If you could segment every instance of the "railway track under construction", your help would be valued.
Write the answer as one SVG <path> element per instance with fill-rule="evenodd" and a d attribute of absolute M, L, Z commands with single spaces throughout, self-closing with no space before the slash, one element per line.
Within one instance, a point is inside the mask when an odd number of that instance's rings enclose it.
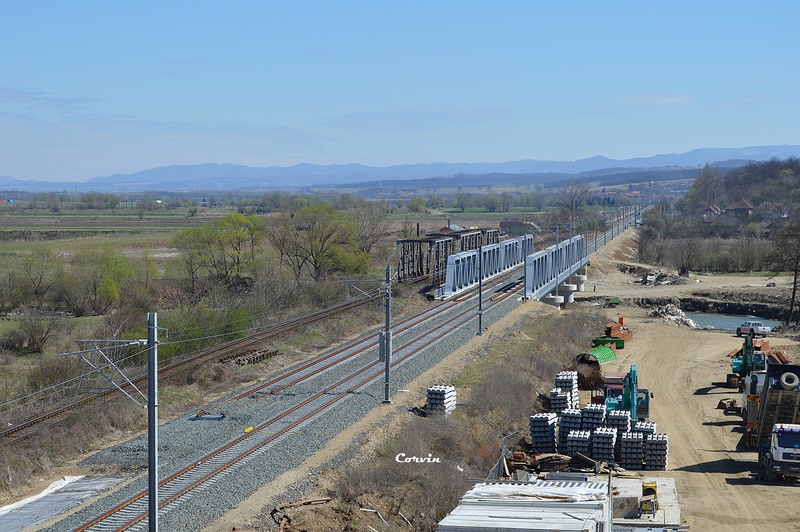
<path fill-rule="evenodd" d="M 251 461 L 277 446 L 286 445 L 293 434 L 301 434 L 314 424 L 315 420 L 338 406 L 346 405 L 351 399 L 368 394 L 367 389 L 383 383 L 384 362 L 378 360 L 379 332 L 374 332 L 330 352 L 209 406 L 195 416 L 195 425 L 201 431 L 217 422 L 201 420 L 214 418 L 224 424 L 228 420 L 235 424 L 248 417 L 243 413 L 261 412 L 264 417 L 243 430 L 238 426 L 239 435 L 212 449 L 201 449 L 184 464 L 172 466 L 159 481 L 159 519 L 167 518 L 185 505 L 190 505 L 195 495 L 214 490 L 215 486 L 236 481 L 234 473 L 252 469 Z M 392 371 L 413 365 L 415 358 L 432 346 L 458 331 L 469 329 L 471 335 L 476 334 L 478 299 L 473 291 L 446 301 L 436 303 L 414 315 L 395 322 L 392 327 L 394 348 L 391 363 Z M 145 480 L 139 478 L 119 501 L 99 503 L 104 508 L 90 507 L 78 514 L 94 514 L 91 518 L 84 517 L 79 524 L 71 523 L 70 530 L 144 530 L 147 526 L 148 495 L 144 481 L 144 489 L 134 489 Z M 521 286 L 518 282 L 510 282 L 507 275 L 484 290 L 492 294 L 484 299 L 482 308 L 485 313 L 519 293 Z M 376 397 L 369 396 L 370 409 L 380 403 Z"/>

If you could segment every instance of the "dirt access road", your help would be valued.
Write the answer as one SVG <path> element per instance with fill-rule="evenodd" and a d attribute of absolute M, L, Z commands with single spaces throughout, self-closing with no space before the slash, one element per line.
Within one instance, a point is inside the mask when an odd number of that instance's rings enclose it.
<path fill-rule="evenodd" d="M 618 355 L 618 371 L 627 370 L 631 364 L 636 364 L 641 385 L 654 392 L 650 417 L 657 422 L 657 432 L 669 434 L 669 457 L 668 470 L 658 475 L 675 478 L 684 523 L 699 531 L 733 530 L 740 531 L 800 531 L 800 517 L 797 510 L 800 499 L 800 484 L 789 481 L 770 484 L 756 480 L 756 453 L 742 446 L 743 431 L 740 417 L 715 408 L 719 400 L 727 397 L 741 399 L 736 391 L 724 387 L 725 376 L 730 368 L 727 353 L 742 346 L 742 339 L 728 332 L 696 330 L 667 323 L 663 319 L 648 317 L 646 309 L 622 306 L 616 309 L 634 334 L 634 338 Z M 619 272 L 618 263 L 629 255 L 632 241 L 621 238 L 593 259 L 588 282 L 597 286 L 597 292 L 626 297 L 663 297 L 688 295 L 702 286 L 702 290 L 734 291 L 738 288 L 761 286 L 776 280 L 763 277 L 718 276 L 699 277 L 684 285 L 647 287 L 633 283 L 633 277 Z M 774 336 L 769 338 L 771 346 L 785 348 L 793 361 L 800 360 L 800 350 L 796 341 Z"/>

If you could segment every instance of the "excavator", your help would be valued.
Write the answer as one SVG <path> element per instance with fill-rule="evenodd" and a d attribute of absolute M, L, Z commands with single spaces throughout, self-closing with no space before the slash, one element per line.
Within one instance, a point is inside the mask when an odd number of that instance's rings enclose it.
<path fill-rule="evenodd" d="M 744 341 L 742 349 L 734 355 L 731 360 L 731 372 L 727 376 L 726 382 L 728 387 L 733 388 L 739 388 L 739 391 L 743 391 L 746 378 L 751 372 L 765 371 L 766 367 L 766 353 L 762 351 L 755 351 L 752 336 L 747 336 Z"/>
<path fill-rule="evenodd" d="M 632 421 L 643 421 L 649 419 L 650 399 L 654 395 L 646 388 L 639 388 L 636 366 L 632 365 L 629 372 L 613 374 L 607 372 L 605 380 L 606 393 L 605 402 L 607 411 L 618 410 L 630 410 Z"/>

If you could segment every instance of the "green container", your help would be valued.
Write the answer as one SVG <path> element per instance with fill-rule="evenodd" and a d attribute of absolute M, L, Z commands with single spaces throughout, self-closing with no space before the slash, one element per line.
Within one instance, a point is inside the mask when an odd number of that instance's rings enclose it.
<path fill-rule="evenodd" d="M 617 349 L 624 349 L 624 339 L 620 338 L 608 337 L 596 337 L 594 340 L 594 345 L 595 347 L 599 346 L 603 346 L 611 344 L 614 344 Z"/>

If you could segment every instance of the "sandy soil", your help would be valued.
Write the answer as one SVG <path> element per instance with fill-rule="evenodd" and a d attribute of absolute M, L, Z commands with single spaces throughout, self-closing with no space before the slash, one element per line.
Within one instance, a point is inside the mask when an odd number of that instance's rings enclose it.
<path fill-rule="evenodd" d="M 741 418 L 715 408 L 720 399 L 730 397 L 741 401 L 740 396 L 724 386 L 725 375 L 730 369 L 727 353 L 741 347 L 743 341 L 730 333 L 697 330 L 666 324 L 661 320 L 647 317 L 645 309 L 620 307 L 616 310 L 622 315 L 634 334 L 633 340 L 619 355 L 619 370 L 627 369 L 630 364 L 636 364 L 641 384 L 650 388 L 654 394 L 651 418 L 657 422 L 658 432 L 669 434 L 669 470 L 660 475 L 675 478 L 683 520 L 694 530 L 800 531 L 796 504 L 800 497 L 800 486 L 790 482 L 768 484 L 755 480 L 756 454 L 742 447 Z M 641 295 L 642 291 L 663 296 L 680 296 L 697 288 L 697 282 L 679 286 L 647 287 L 630 284 L 630 278 L 614 272 L 614 259 L 620 255 L 610 248 L 603 258 L 593 261 L 605 274 L 599 277 L 607 291 L 620 295 Z M 736 277 L 700 277 L 705 289 L 765 285 L 769 280 L 764 277 Z M 770 337 L 772 347 L 785 347 L 793 360 L 799 359 L 797 342 L 787 338 Z"/>

